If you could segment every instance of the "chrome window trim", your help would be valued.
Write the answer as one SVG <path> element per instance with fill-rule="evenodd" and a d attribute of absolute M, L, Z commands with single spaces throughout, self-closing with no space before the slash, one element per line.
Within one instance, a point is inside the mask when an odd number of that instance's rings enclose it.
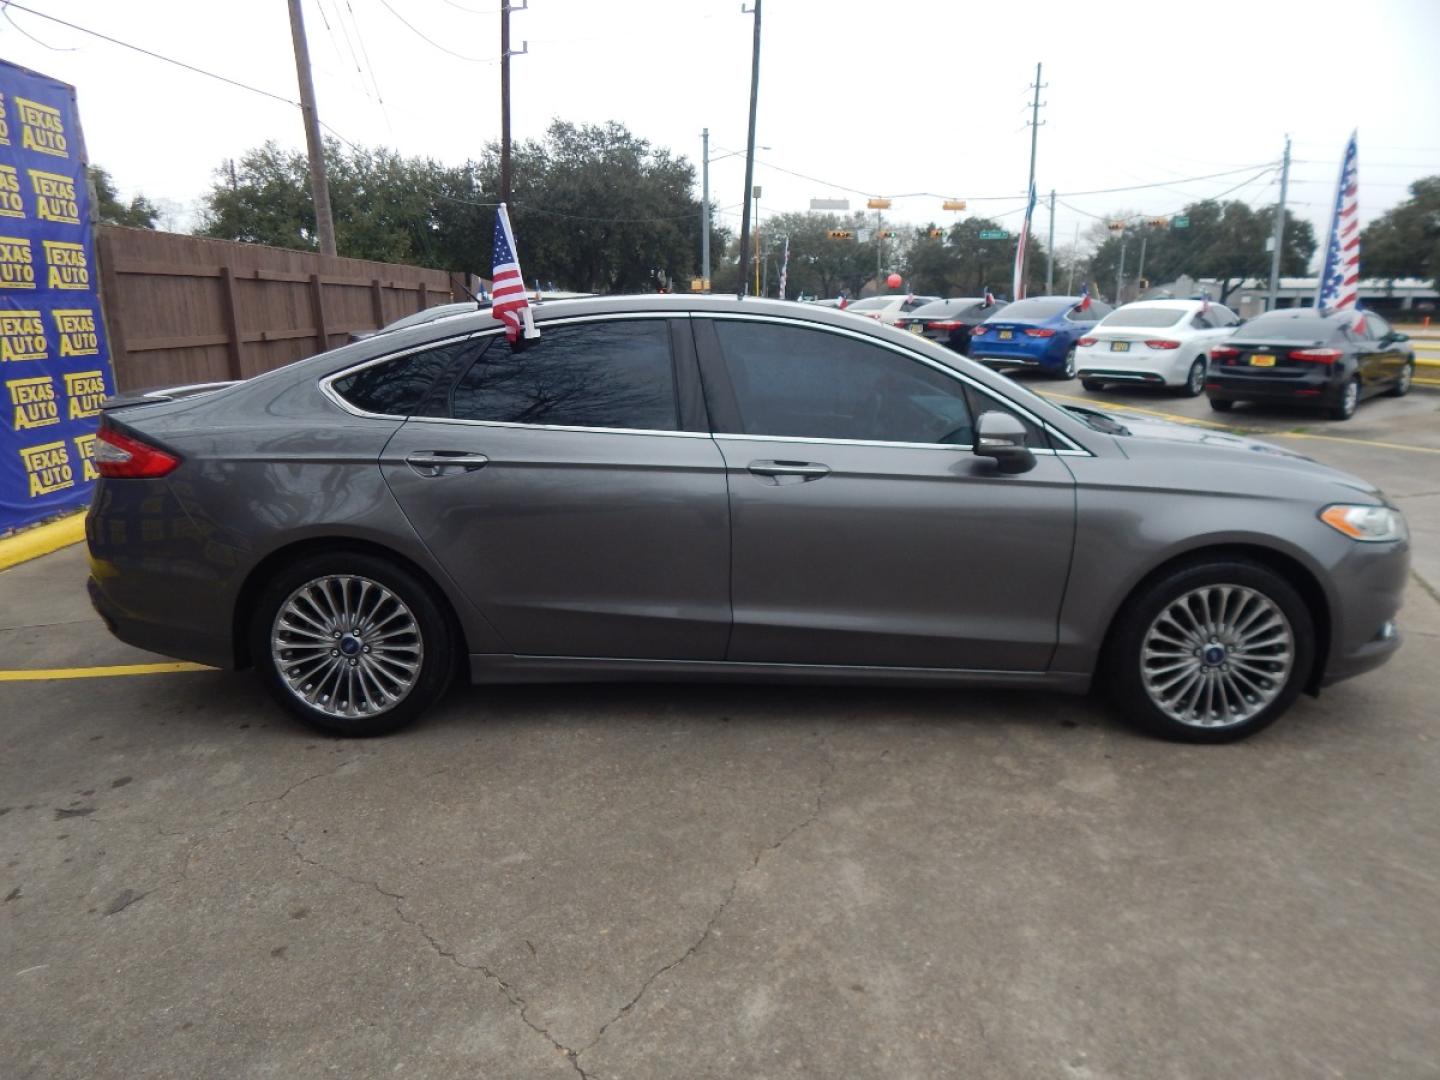
<path fill-rule="evenodd" d="M 926 365 L 943 375 L 964 383 L 992 400 L 1002 401 L 1005 406 L 1013 409 L 1051 437 L 1062 441 L 1066 445 L 1058 450 L 1033 450 L 1038 454 L 1051 454 L 1089 457 L 1093 455 L 1060 431 L 1016 402 L 999 398 L 995 392 L 962 372 L 903 347 L 847 328 L 821 323 L 775 316 L 725 312 L 694 312 L 691 317 L 724 320 L 764 322 L 787 326 L 800 325 L 846 336 L 881 347 Z M 908 443 L 865 440 L 819 440 L 795 437 L 736 435 L 726 432 L 725 437 L 783 441 L 834 443 L 852 445 L 876 445 L 956 448 L 955 444 Z"/>
<path fill-rule="evenodd" d="M 503 429 L 538 431 L 578 432 L 600 434 L 642 435 L 711 439 L 712 433 L 659 429 L 641 429 L 530 424 L 512 422 L 471 420 L 462 418 L 414 416 L 405 418 L 408 422 L 451 425 L 461 425 Z"/>

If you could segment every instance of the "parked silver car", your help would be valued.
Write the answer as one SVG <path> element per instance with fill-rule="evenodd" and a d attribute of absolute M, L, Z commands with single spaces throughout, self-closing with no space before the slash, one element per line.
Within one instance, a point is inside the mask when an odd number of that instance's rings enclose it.
<path fill-rule="evenodd" d="M 315 727 L 355 736 L 391 731 L 436 702 L 458 668 L 478 682 L 700 679 L 851 681 L 1109 691 L 1129 718 L 1166 737 L 1211 743 L 1249 735 L 1278 717 L 1299 694 L 1376 667 L 1392 655 L 1410 548 L 1403 516 L 1371 485 L 1279 448 L 1226 434 L 1056 406 L 932 341 L 822 307 L 726 297 L 650 296 L 548 303 L 536 314 L 543 336 L 517 352 L 483 311 L 380 336 L 232 385 L 171 400 L 122 399 L 104 413 L 95 460 L 101 476 L 88 520 L 93 604 L 117 636 L 143 648 L 223 667 L 256 666 L 281 703 Z"/>

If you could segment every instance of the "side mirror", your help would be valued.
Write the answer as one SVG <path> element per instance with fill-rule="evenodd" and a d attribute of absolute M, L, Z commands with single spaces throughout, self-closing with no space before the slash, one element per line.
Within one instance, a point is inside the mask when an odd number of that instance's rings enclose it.
<path fill-rule="evenodd" d="M 977 420 L 973 454 L 995 460 L 1001 473 L 1018 474 L 1030 471 L 1036 464 L 1035 456 L 1026 444 L 1027 430 L 1022 422 L 1008 413 L 993 410 L 981 413 Z"/>
<path fill-rule="evenodd" d="M 1393 330 L 1389 336 L 1391 342 L 1396 343 L 1404 343 L 1410 341 L 1410 335 L 1407 333 Z"/>

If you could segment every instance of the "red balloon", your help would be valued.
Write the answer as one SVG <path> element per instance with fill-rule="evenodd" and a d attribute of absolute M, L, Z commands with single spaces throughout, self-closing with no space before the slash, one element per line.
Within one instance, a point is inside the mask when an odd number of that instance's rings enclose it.
<path fill-rule="evenodd" d="M 887 286 L 892 289 L 898 289 L 902 283 L 902 278 L 900 274 L 891 272 L 886 279 Z"/>

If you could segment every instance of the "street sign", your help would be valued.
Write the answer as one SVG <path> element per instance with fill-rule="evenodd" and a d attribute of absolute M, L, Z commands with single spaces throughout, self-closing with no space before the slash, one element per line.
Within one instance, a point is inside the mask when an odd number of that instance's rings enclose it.
<path fill-rule="evenodd" d="M 1177 216 L 1172 219 L 1171 223 L 1173 228 L 1178 229 L 1188 228 L 1190 224 L 1188 216 Z"/>
<path fill-rule="evenodd" d="M 943 200 L 942 209 L 949 211 L 966 211 L 967 205 L 965 200 L 947 200 Z"/>
<path fill-rule="evenodd" d="M 871 198 L 867 200 L 867 208 L 879 210 L 887 209 L 891 208 L 892 202 L 889 198 Z"/>
<path fill-rule="evenodd" d="M 762 194 L 762 187 L 759 185 L 754 185 L 752 189 L 752 197 L 756 199 L 760 198 Z"/>
<path fill-rule="evenodd" d="M 848 211 L 850 206 L 849 199 L 823 198 L 811 198 L 809 205 L 810 211 Z"/>
<path fill-rule="evenodd" d="M 849 230 L 832 229 L 828 231 L 828 237 L 833 240 L 848 240 L 853 238 L 853 232 Z"/>
<path fill-rule="evenodd" d="M 1005 230 L 982 230 L 979 234 L 979 239 L 984 240 L 1001 240 L 1005 239 L 1009 236 Z"/>

